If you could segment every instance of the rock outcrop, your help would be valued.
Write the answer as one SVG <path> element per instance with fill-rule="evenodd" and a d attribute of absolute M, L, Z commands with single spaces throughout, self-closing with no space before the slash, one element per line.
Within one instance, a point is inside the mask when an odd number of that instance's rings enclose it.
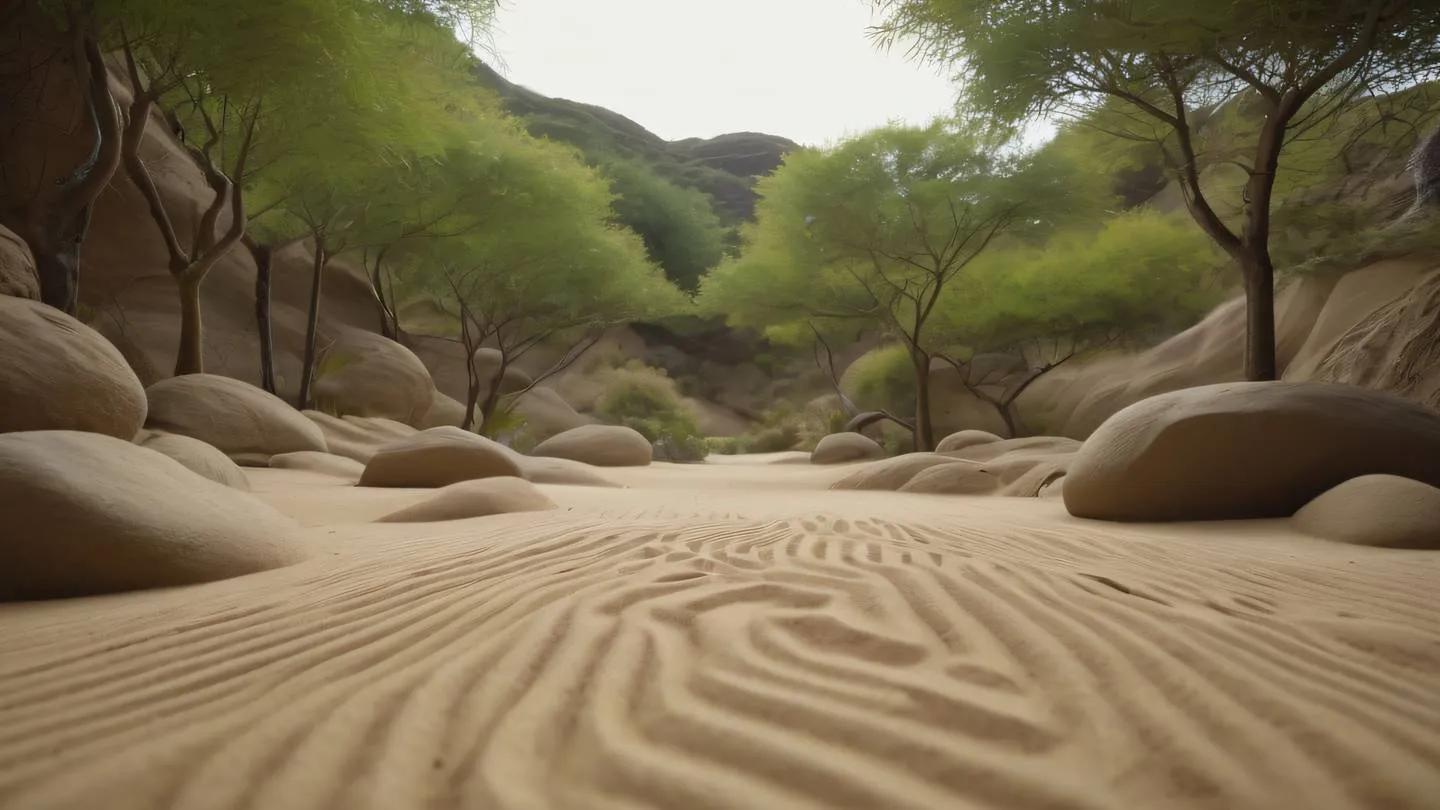
<path fill-rule="evenodd" d="M 0 224 L 0 296 L 9 296 L 36 300 L 40 299 L 40 288 L 33 255 L 23 240 L 6 227 Z"/>
<path fill-rule="evenodd" d="M 145 423 L 147 410 L 146 392 L 120 353 L 96 331 L 56 309 L 25 298 L 0 296 L 0 431 L 72 430 L 98 433 L 130 441 Z"/>
<path fill-rule="evenodd" d="M 529 481 L 513 477 L 494 477 L 481 480 L 465 481 L 444 487 L 427 500 L 384 516 L 377 522 L 390 523 L 416 523 L 460 520 L 501 514 L 552 510 L 558 508 L 554 502 Z"/>
<path fill-rule="evenodd" d="M 192 374 L 160 381 L 146 389 L 150 409 L 145 426 L 154 430 L 188 436 L 210 444 L 228 455 L 256 454 L 266 456 L 303 450 L 327 452 L 327 445 L 321 430 L 303 415 L 275 396 L 239 380 L 212 374 Z"/>
<path fill-rule="evenodd" d="M 566 459 L 600 467 L 624 467 L 647 466 L 652 462 L 654 450 L 650 442 L 639 432 L 627 427 L 608 425 L 586 425 L 563 432 L 540 443 L 532 452 L 534 456 Z"/>
<path fill-rule="evenodd" d="M 268 461 L 268 466 L 275 469 L 287 469 L 313 472 L 358 482 L 364 470 L 364 465 L 350 458 L 333 454 L 310 451 L 298 451 L 273 456 Z"/>
<path fill-rule="evenodd" d="M 824 436 L 811 453 L 810 459 L 813 464 L 828 465 L 881 459 L 886 456 L 886 451 L 878 442 L 858 432 L 844 432 Z"/>
<path fill-rule="evenodd" d="M 356 329 L 348 329 L 326 348 L 326 356 L 333 359 L 334 369 L 316 378 L 314 394 L 317 409 L 333 414 L 384 418 L 420 428 L 431 409 L 436 390 L 428 369 L 409 349 L 383 336 Z"/>
<path fill-rule="evenodd" d="M 1182 521 L 1288 517 L 1327 490 L 1353 478 L 1373 474 L 1397 475 L 1440 486 L 1440 414 L 1393 394 L 1330 383 L 1271 382 L 1218 384 L 1159 395 L 1128 407 L 1106 421 L 1074 456 L 1065 479 L 1064 502 L 1073 516 L 1120 521 Z"/>
<path fill-rule="evenodd" d="M 142 447 L 165 455 L 193 472 L 217 483 L 244 491 L 250 491 L 250 484 L 239 465 L 218 449 L 202 441 L 186 436 L 162 433 L 154 433 L 138 443 Z"/>
<path fill-rule="evenodd" d="M 293 541 L 294 523 L 252 496 L 204 478 L 162 454 L 101 434 L 61 431 L 0 434 L 0 558 L 0 601 L 82 596 L 208 582 L 281 567 L 304 559 L 304 549 Z"/>
<path fill-rule="evenodd" d="M 383 447 L 370 458 L 358 483 L 365 487 L 395 487 L 438 488 L 465 481 L 503 476 L 522 477 L 518 454 L 496 442 L 458 428 L 440 427 L 420 432 Z"/>
<path fill-rule="evenodd" d="M 1294 515 L 1293 524 L 1300 530 L 1318 537 L 1344 543 L 1380 547 L 1418 549 L 1440 549 L 1440 488 L 1406 478 L 1389 475 L 1364 475 L 1344 482 L 1318 496 Z"/>

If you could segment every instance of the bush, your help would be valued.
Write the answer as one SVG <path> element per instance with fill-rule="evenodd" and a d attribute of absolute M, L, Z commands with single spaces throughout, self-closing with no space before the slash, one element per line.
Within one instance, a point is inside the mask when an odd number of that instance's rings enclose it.
<path fill-rule="evenodd" d="M 707 453 L 707 446 L 694 419 L 685 408 L 674 382 L 661 370 L 647 367 L 637 362 L 605 372 L 600 378 L 606 389 L 597 402 L 595 414 L 608 422 L 633 428 L 653 444 L 658 458 L 673 461 L 701 461 Z"/>
<path fill-rule="evenodd" d="M 891 344 L 868 352 L 849 366 L 842 376 L 841 384 L 846 393 L 859 408 L 866 411 L 886 410 L 898 414 L 913 414 L 916 409 L 916 384 L 914 368 L 907 348 L 901 344 Z"/>

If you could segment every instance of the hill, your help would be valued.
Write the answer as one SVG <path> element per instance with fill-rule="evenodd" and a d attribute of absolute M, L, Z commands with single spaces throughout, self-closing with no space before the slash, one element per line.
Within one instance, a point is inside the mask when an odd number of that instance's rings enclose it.
<path fill-rule="evenodd" d="M 525 121 L 531 134 L 573 144 L 594 164 L 606 164 L 616 160 L 637 162 L 651 169 L 656 175 L 684 188 L 697 190 L 708 196 L 722 223 L 729 225 L 754 218 L 754 179 L 777 169 L 786 153 L 799 147 L 797 143 L 781 136 L 748 132 L 726 134 L 707 139 L 691 138 L 668 142 L 622 114 L 595 105 L 546 96 L 512 82 L 482 62 L 474 69 L 480 81 L 497 92 L 509 112 Z"/>

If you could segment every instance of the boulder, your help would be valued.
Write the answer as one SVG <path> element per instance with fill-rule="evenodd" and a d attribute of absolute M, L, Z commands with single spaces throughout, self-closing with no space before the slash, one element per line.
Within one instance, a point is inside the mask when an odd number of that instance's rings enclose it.
<path fill-rule="evenodd" d="M 441 488 L 432 498 L 382 517 L 378 522 L 389 523 L 421 523 L 460 520 L 508 513 L 552 510 L 557 508 L 556 504 L 533 484 L 520 478 L 502 476 L 461 482 Z"/>
<path fill-rule="evenodd" d="M 810 457 L 811 463 L 826 465 L 883 459 L 886 455 L 886 451 L 879 443 L 868 437 L 856 432 L 843 432 L 825 436 L 817 444 Z"/>
<path fill-rule="evenodd" d="M 1083 443 L 1068 437 L 1036 436 L 1011 439 L 1002 439 L 998 441 L 970 445 L 957 450 L 945 451 L 946 455 L 974 461 L 990 462 L 1003 457 L 1017 458 L 1023 455 L 1053 455 L 1077 452 Z"/>
<path fill-rule="evenodd" d="M 541 386 L 530 390 L 515 402 L 513 410 L 525 420 L 524 432 L 541 440 L 549 438 L 575 428 L 594 423 L 593 417 L 578 413 L 557 391 Z"/>
<path fill-rule="evenodd" d="M 532 452 L 534 456 L 566 459 L 603 467 L 628 467 L 649 465 L 653 459 L 653 448 L 650 442 L 639 432 L 627 427 L 607 425 L 585 425 L 558 434 L 540 443 Z"/>
<path fill-rule="evenodd" d="M 1004 482 L 999 494 L 1003 496 L 1032 498 L 1039 497 L 1048 486 L 1066 475 L 1074 454 L 1037 454 L 1012 457 L 1008 455 L 984 465 L 985 469 Z"/>
<path fill-rule="evenodd" d="M 339 415 L 388 418 L 411 426 L 419 426 L 430 411 L 435 390 L 429 371 L 417 356 L 401 344 L 377 334 L 353 329 L 343 331 L 341 338 L 329 347 L 326 358 L 334 358 L 334 368 L 317 376 L 314 387 L 315 402 L 321 410 Z"/>
<path fill-rule="evenodd" d="M 472 361 L 476 376 L 481 385 L 482 399 L 490 384 L 500 375 L 499 392 L 502 396 L 523 391 L 533 383 L 533 379 L 521 369 L 513 365 L 507 366 L 502 376 L 500 370 L 503 359 L 501 352 L 492 348 L 482 347 L 473 352 Z"/>
<path fill-rule="evenodd" d="M 165 455 L 188 469 L 213 481 L 243 491 L 250 491 L 250 483 L 238 465 L 218 449 L 204 442 L 186 436 L 162 433 L 155 433 L 136 443 L 143 447 Z"/>
<path fill-rule="evenodd" d="M 188 436 L 206 442 L 232 457 L 242 454 L 262 454 L 267 456 L 300 450 L 327 451 L 325 439 L 319 428 L 275 395 L 241 381 L 213 374 L 191 374 L 159 381 L 145 390 L 149 400 L 149 414 L 145 424 L 150 429 Z"/>
<path fill-rule="evenodd" d="M 404 487 L 427 488 L 442 487 L 463 481 L 504 476 L 522 477 L 518 454 L 494 441 L 454 427 L 439 427 L 423 431 L 386 446 L 375 453 L 365 467 L 357 485 L 367 487 Z"/>
<path fill-rule="evenodd" d="M 1002 482 L 978 464 L 958 461 L 953 463 L 941 464 L 922 469 L 898 489 L 902 492 L 951 495 L 994 495 L 1000 488 Z"/>
<path fill-rule="evenodd" d="M 9 296 L 40 301 L 40 287 L 34 259 L 28 245 L 15 233 L 0 224 L 0 296 Z"/>
<path fill-rule="evenodd" d="M 360 478 L 364 470 L 364 465 L 352 459 L 333 454 L 310 451 L 300 451 L 272 456 L 267 465 L 272 468 L 308 471 L 356 481 Z"/>
<path fill-rule="evenodd" d="M 1208 385 L 1159 395 L 1127 407 L 1106 421 L 1085 443 L 1070 463 L 1064 491 L 1065 506 L 1074 516 L 1119 521 L 1181 521 L 1288 517 L 1330 488 L 1363 475 L 1388 473 L 1440 486 L 1440 414 L 1394 395 L 1341 384 L 1304 382 L 1255 382 Z"/>
<path fill-rule="evenodd" d="M 227 457 L 242 468 L 269 468 L 272 455 L 268 453 L 244 452 L 240 453 L 231 454 Z"/>
<path fill-rule="evenodd" d="M 1002 441 L 1002 437 L 990 432 L 981 430 L 963 430 L 950 434 L 940 441 L 936 447 L 936 452 L 945 453 L 960 451 L 973 446 Z"/>
<path fill-rule="evenodd" d="M 0 433 L 16 431 L 71 430 L 103 434 L 130 441 L 145 423 L 147 404 L 143 387 L 118 350 L 96 331 L 56 309 L 28 299 L 0 296 Z"/>
<path fill-rule="evenodd" d="M 1403 549 L 1440 549 L 1440 488 L 1395 475 L 1361 475 L 1342 483 L 1318 496 L 1294 515 L 1293 522 L 1297 529 L 1317 537 L 1350 544 Z"/>
<path fill-rule="evenodd" d="M 352 459 L 362 464 L 367 463 L 379 449 L 402 439 L 416 435 L 419 431 L 410 426 L 385 418 L 347 416 L 342 418 L 316 411 L 307 410 L 301 413 L 321 429 L 330 453 Z"/>
<path fill-rule="evenodd" d="M 164 455 L 109 436 L 68 430 L 0 434 L 0 558 L 0 600 L 40 599 L 92 595 L 208 582 L 284 566 L 304 559 L 303 548 L 290 540 L 297 525 L 254 497 L 204 478 Z"/>
<path fill-rule="evenodd" d="M 590 465 L 561 458 L 549 458 L 521 457 L 520 462 L 524 479 L 539 484 L 605 487 L 620 487 L 622 486 L 600 475 Z"/>
<path fill-rule="evenodd" d="M 969 466 L 979 466 L 934 453 L 912 453 L 864 465 L 848 476 L 829 486 L 833 490 L 865 490 L 898 491 L 923 471 L 943 465 L 962 464 Z"/>
<path fill-rule="evenodd" d="M 436 390 L 433 396 L 431 404 L 426 414 L 415 427 L 422 429 L 447 426 L 452 427 L 462 427 L 466 416 L 466 406 L 461 402 Z"/>

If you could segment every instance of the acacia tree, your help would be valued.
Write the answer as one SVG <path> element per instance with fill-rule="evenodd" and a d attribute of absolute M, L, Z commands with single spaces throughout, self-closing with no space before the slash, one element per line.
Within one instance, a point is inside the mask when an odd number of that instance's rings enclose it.
<path fill-rule="evenodd" d="M 1108 220 L 1099 229 L 1075 229 L 1052 237 L 1041 247 L 1019 246 L 993 253 L 978 263 L 964 285 L 955 289 L 939 306 L 936 329 L 952 347 L 935 355 L 955 369 L 962 384 L 977 398 L 994 407 L 1013 437 L 1022 431 L 1014 407 L 1018 399 L 1041 377 L 1073 360 L 1104 350 L 1141 344 L 1185 328 L 1216 302 L 1216 285 L 1212 283 L 1225 259 L 1203 234 L 1175 216 L 1140 209 Z"/>
<path fill-rule="evenodd" d="M 54 121 L 46 121 L 39 115 L 12 115 L 0 131 L 0 222 L 26 241 L 35 260 L 43 302 L 73 315 L 77 307 L 82 246 L 88 232 L 93 205 L 120 165 L 122 118 L 111 89 L 101 43 L 109 19 L 88 0 L 40 4 L 21 0 L 0 0 L 0 105 L 11 110 L 45 110 L 56 85 L 68 84 L 74 91 L 90 141 L 88 151 L 78 160 L 66 156 L 61 164 L 51 163 Z M 36 34 L 49 28 L 57 33 L 52 37 Z"/>
<path fill-rule="evenodd" d="M 884 44 L 911 41 L 916 54 L 961 68 L 969 101 L 975 108 L 1013 120 L 1050 114 L 1084 117 L 1101 110 L 1122 135 L 1156 140 L 1196 222 L 1240 267 L 1248 305 L 1245 374 L 1251 380 L 1276 379 L 1274 269 L 1270 248 L 1272 207 L 1277 173 L 1288 141 L 1329 119 L 1362 94 L 1388 90 L 1433 78 L 1440 64 L 1440 6 L 1417 0 L 1241 0 L 1222 3 L 1111 2 L 1100 0 L 874 0 L 887 16 L 876 32 Z M 1217 109 L 1237 103 L 1259 122 L 1246 154 L 1236 160 L 1245 172 L 1237 225 L 1226 222 L 1203 183 L 1202 119 Z"/>
<path fill-rule="evenodd" d="M 467 430 L 478 417 L 480 430 L 487 431 L 501 401 L 504 372 L 541 346 L 561 350 L 556 360 L 532 381 L 526 391 L 574 363 L 599 339 L 602 330 L 617 323 L 681 312 L 685 298 L 647 256 L 643 241 L 632 231 L 610 223 L 613 214 L 607 182 L 584 164 L 572 150 L 518 133 L 507 145 L 492 141 L 485 176 L 471 178 L 493 194 L 482 223 L 461 237 L 413 242 L 402 256 L 413 283 L 448 309 L 458 319 L 460 338 L 468 359 Z M 473 359 L 480 347 L 498 351 L 499 363 L 490 379 L 481 379 Z"/>
<path fill-rule="evenodd" d="M 938 122 L 928 128 L 883 128 L 829 150 L 793 152 L 778 171 L 760 181 L 756 226 L 747 229 L 741 258 L 718 267 L 701 289 L 704 305 L 710 312 L 728 314 L 732 322 L 768 327 L 806 321 L 857 321 L 904 343 L 914 370 L 917 397 L 914 427 L 918 449 L 929 450 L 936 444 L 929 403 L 929 373 L 936 344 L 930 327 L 937 305 L 973 261 L 999 240 L 1035 230 L 1050 220 L 1050 211 L 1065 211 L 1083 184 L 1069 183 L 1063 166 L 1001 156 L 995 144 L 970 127 Z"/>

